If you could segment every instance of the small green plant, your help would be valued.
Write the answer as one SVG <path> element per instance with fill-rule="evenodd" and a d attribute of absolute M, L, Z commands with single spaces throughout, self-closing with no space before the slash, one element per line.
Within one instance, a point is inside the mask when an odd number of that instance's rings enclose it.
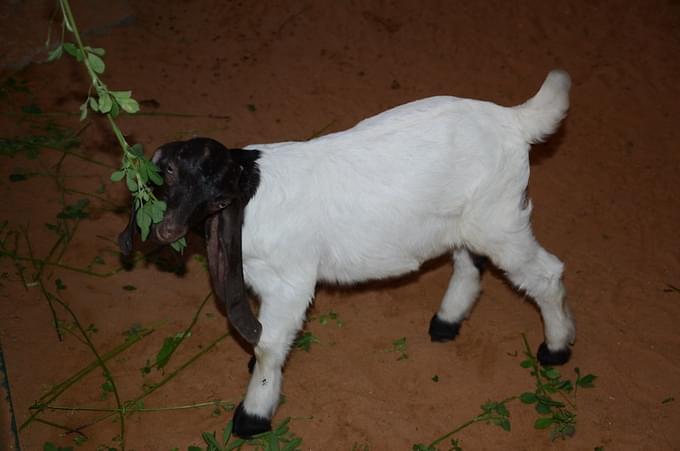
<path fill-rule="evenodd" d="M 305 331 L 294 343 L 293 347 L 304 350 L 305 352 L 309 352 L 311 348 L 312 344 L 320 343 L 319 338 L 309 331 Z"/>
<path fill-rule="evenodd" d="M 591 374 L 582 375 L 579 368 L 574 369 L 576 376 L 575 382 L 561 378 L 559 371 L 549 366 L 541 366 L 536 357 L 532 354 L 526 336 L 522 334 L 525 360 L 520 361 L 520 367 L 529 369 L 536 382 L 536 387 L 534 391 L 528 391 L 516 396 L 512 396 L 499 402 L 489 401 L 481 406 L 482 412 L 466 422 L 460 425 L 428 444 L 419 443 L 412 446 L 412 451 L 438 451 L 441 443 L 450 438 L 449 451 L 462 451 L 460 441 L 452 437 L 462 430 L 476 423 L 484 423 L 496 425 L 509 432 L 511 429 L 510 414 L 506 404 L 518 399 L 524 404 L 535 405 L 536 412 L 541 416 L 534 422 L 534 428 L 539 430 L 551 428 L 550 439 L 554 440 L 561 438 L 565 439 L 573 436 L 576 430 L 576 414 L 567 407 L 575 409 L 575 401 L 577 390 L 582 389 L 593 388 L 596 376 Z M 557 400 L 554 396 L 560 396 L 564 402 Z"/>
<path fill-rule="evenodd" d="M 392 342 L 392 347 L 390 351 L 399 353 L 397 360 L 403 360 L 408 359 L 407 348 L 407 341 L 406 337 L 402 337 L 397 339 Z"/>
<path fill-rule="evenodd" d="M 576 430 L 576 414 L 568 408 L 575 408 L 575 396 L 578 388 L 592 388 L 596 378 L 593 374 L 581 375 L 580 368 L 575 368 L 576 378 L 574 383 L 567 379 L 563 379 L 559 371 L 552 367 L 540 365 L 537 359 L 531 352 L 525 336 L 523 336 L 524 351 L 525 359 L 519 364 L 524 368 L 529 369 L 536 382 L 536 389 L 532 392 L 524 392 L 519 397 L 520 401 L 526 404 L 535 405 L 535 410 L 541 417 L 536 420 L 533 426 L 537 429 L 544 429 L 551 428 L 550 436 L 552 440 L 559 438 L 567 438 L 573 436 Z M 556 399 L 555 396 L 560 396 L 561 400 Z"/>

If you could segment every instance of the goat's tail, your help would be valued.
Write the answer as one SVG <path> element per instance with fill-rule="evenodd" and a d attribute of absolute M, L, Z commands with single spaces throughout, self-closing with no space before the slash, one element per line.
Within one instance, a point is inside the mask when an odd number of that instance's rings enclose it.
<path fill-rule="evenodd" d="M 569 75 L 564 70 L 553 70 L 548 75 L 537 94 L 526 102 L 513 108 L 519 121 L 521 131 L 527 142 L 532 143 L 540 142 L 555 131 L 566 114 L 569 107 L 569 93 L 571 82 Z"/>

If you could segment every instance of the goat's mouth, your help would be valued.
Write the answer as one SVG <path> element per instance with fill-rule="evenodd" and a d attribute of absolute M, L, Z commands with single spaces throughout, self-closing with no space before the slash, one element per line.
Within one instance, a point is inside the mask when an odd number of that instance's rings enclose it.
<path fill-rule="evenodd" d="M 154 240 L 162 244 L 167 244 L 175 242 L 184 236 L 188 232 L 188 227 L 177 224 L 169 224 L 161 223 L 151 227 L 151 235 Z"/>

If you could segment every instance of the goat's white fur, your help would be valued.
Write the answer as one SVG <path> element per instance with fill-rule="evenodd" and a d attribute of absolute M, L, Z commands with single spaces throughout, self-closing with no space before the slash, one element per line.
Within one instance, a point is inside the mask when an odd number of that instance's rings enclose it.
<path fill-rule="evenodd" d="M 568 109 L 569 76 L 563 71 L 552 71 L 535 97 L 512 109 L 487 102 L 451 97 L 433 97 L 403 105 L 362 121 L 349 130 L 306 141 L 248 146 L 263 151 L 258 161 L 261 177 L 257 192 L 246 207 L 243 234 L 243 263 L 245 280 L 261 300 L 259 319 L 264 328 L 255 352 L 257 361 L 244 403 L 247 414 L 270 418 L 276 408 L 281 388 L 281 368 L 312 299 L 317 281 L 348 283 L 400 275 L 418 269 L 423 261 L 454 250 L 456 269 L 437 316 L 447 322 L 459 322 L 466 316 L 479 292 L 479 275 L 467 250 L 487 256 L 508 275 L 510 280 L 536 300 L 544 320 L 546 343 L 550 350 L 563 350 L 574 338 L 574 326 L 564 299 L 561 262 L 537 244 L 530 227 L 531 205 L 525 197 L 529 174 L 529 147 L 555 131 Z"/>

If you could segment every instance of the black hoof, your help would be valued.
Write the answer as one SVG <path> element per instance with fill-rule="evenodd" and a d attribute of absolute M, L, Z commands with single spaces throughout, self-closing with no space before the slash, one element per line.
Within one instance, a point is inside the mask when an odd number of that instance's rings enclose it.
<path fill-rule="evenodd" d="M 447 322 L 442 320 L 435 314 L 430 321 L 429 334 L 432 342 L 445 342 L 454 340 L 459 332 L 460 326 L 460 322 Z"/>
<path fill-rule="evenodd" d="M 567 346 L 565 349 L 557 351 L 550 351 L 544 341 L 539 347 L 537 353 L 537 358 L 541 365 L 552 366 L 557 365 L 561 365 L 567 362 L 571 355 L 571 349 Z"/>
<path fill-rule="evenodd" d="M 246 439 L 258 434 L 270 431 L 271 429 L 271 420 L 257 416 L 248 414 L 243 407 L 242 401 L 235 410 L 233 418 L 233 433 L 238 436 Z"/>
<path fill-rule="evenodd" d="M 250 358 L 250 359 L 247 365 L 249 373 L 251 374 L 253 373 L 256 361 L 256 359 L 254 355 Z"/>

